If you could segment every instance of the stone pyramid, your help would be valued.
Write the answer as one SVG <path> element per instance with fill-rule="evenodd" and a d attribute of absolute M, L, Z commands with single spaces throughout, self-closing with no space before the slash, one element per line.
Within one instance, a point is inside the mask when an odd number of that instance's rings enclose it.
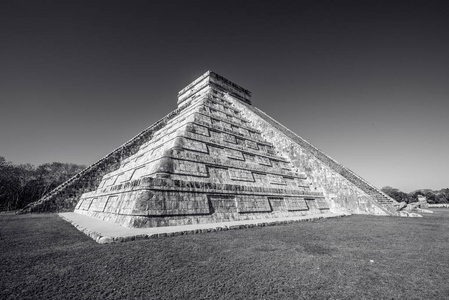
<path fill-rule="evenodd" d="M 49 207 L 48 202 L 60 208 L 63 202 L 68 211 L 76 203 L 75 212 L 129 227 L 146 227 L 169 226 L 317 214 L 329 211 L 384 215 L 398 215 L 396 209 L 397 203 L 360 177 L 313 146 L 252 105 L 249 91 L 213 72 L 207 72 L 179 92 L 177 109 L 95 164 L 91 166 L 41 200 L 32 210 L 38 207 Z"/>

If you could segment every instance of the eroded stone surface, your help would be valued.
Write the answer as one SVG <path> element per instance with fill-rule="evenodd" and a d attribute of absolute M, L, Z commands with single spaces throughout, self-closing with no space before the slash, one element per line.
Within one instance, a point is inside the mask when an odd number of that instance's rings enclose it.
<path fill-rule="evenodd" d="M 208 72 L 179 92 L 178 109 L 131 141 L 132 147 L 124 145 L 90 168 L 90 173 L 80 175 L 78 179 L 66 186 L 78 192 L 71 196 L 76 203 L 75 212 L 130 227 L 156 227 L 308 215 L 337 211 L 385 215 L 395 214 L 392 200 L 346 168 L 340 165 L 281 125 L 251 105 L 249 91 L 212 72 Z M 60 187 L 56 196 L 47 198 L 54 201 L 64 199 L 65 189 Z M 74 188 L 75 182 L 84 182 L 89 188 Z"/>
<path fill-rule="evenodd" d="M 398 215 L 394 206 L 397 202 L 392 199 L 351 171 L 338 163 L 304 140 L 256 108 L 235 100 L 231 100 L 234 106 L 241 111 L 248 121 L 263 134 L 264 139 L 275 145 L 280 154 L 287 158 L 292 165 L 294 170 L 299 173 L 303 173 L 309 180 L 310 190 L 322 192 L 325 196 L 325 200 L 328 204 L 330 209 L 334 211 L 341 211 L 360 214 L 391 215 Z"/>

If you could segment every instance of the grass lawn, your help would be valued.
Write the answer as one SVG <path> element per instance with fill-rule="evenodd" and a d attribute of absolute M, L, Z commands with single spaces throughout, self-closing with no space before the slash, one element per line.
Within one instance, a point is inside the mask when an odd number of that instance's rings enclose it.
<path fill-rule="evenodd" d="M 54 214 L 32 215 L 14 215 L 0 214 L 0 299 L 287 299 L 449 299 L 449 209 L 434 209 L 435 213 L 421 218 L 401 218 L 366 216 L 361 215 L 278 226 L 265 227 L 145 240 L 124 243 L 99 245 Z"/>

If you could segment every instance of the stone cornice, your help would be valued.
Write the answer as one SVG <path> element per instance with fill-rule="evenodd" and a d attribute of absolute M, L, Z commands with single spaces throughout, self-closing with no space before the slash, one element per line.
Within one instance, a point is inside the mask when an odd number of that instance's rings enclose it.
<path fill-rule="evenodd" d="M 298 189 L 271 188 L 265 187 L 259 187 L 239 185 L 194 181 L 175 180 L 171 179 L 146 177 L 129 182 L 101 189 L 91 192 L 83 194 L 83 198 L 88 198 L 103 195 L 110 195 L 126 191 L 147 190 L 180 191 L 213 194 L 228 194 L 251 195 L 260 195 L 278 197 L 288 197 L 315 198 L 324 198 L 323 193 L 311 191 L 302 191 Z"/>

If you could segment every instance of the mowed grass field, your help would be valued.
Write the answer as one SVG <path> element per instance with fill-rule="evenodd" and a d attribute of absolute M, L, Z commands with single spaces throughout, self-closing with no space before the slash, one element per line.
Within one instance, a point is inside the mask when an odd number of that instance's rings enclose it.
<path fill-rule="evenodd" d="M 116 244 L 99 245 L 54 214 L 30 215 L 14 215 L 0 214 L 0 299 L 449 299 L 449 210 L 439 209 L 432 215 L 426 214 L 424 218 L 399 218 L 356 215 L 347 217 L 284 225 L 145 240 Z"/>

